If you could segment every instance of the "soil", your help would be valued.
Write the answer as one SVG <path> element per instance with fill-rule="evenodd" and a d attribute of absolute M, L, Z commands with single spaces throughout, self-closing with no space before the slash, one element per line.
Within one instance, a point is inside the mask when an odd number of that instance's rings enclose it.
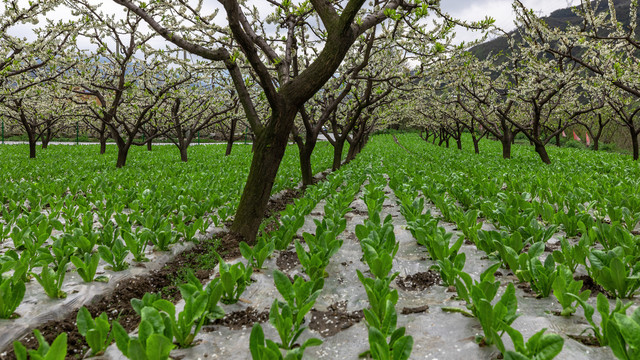
<path fill-rule="evenodd" d="M 530 296 L 537 297 L 537 294 L 532 289 L 529 283 L 528 282 L 526 283 L 521 283 L 517 285 L 517 288 L 522 289 L 525 294 Z"/>
<path fill-rule="evenodd" d="M 354 207 L 351 207 L 350 213 L 355 214 L 353 215 L 363 216 L 367 216 L 369 212 L 361 210 Z"/>
<path fill-rule="evenodd" d="M 281 271 L 286 272 L 294 268 L 300 264 L 296 251 L 282 251 L 276 260 L 276 264 Z"/>
<path fill-rule="evenodd" d="M 220 247 L 219 254 L 225 259 L 233 259 L 241 256 L 241 253 L 239 249 L 239 243 L 244 241 L 243 237 L 240 235 L 232 233 L 226 233 L 220 240 Z M 253 245 L 252 243 L 248 245 Z"/>
<path fill-rule="evenodd" d="M 398 285 L 400 289 L 407 291 L 421 291 L 426 289 L 430 287 L 441 283 L 441 278 L 438 272 L 433 270 L 429 270 L 426 272 L 421 272 L 403 277 L 399 276 L 396 280 L 396 284 Z"/>
<path fill-rule="evenodd" d="M 309 326 L 309 328 L 317 332 L 324 337 L 330 337 L 350 327 L 359 322 L 363 319 L 364 315 L 363 311 L 359 310 L 351 312 L 346 311 L 347 302 L 340 302 L 330 305 L 327 311 L 321 311 L 314 309 L 311 310 L 311 320 Z"/>
<path fill-rule="evenodd" d="M 581 275 L 574 278 L 577 281 L 583 280 L 583 285 L 581 289 L 581 291 L 591 290 L 591 297 L 595 297 L 599 293 L 603 293 L 603 294 L 608 296 L 609 295 L 605 289 L 600 285 L 596 283 L 595 282 L 592 278 L 587 275 Z"/>
<path fill-rule="evenodd" d="M 213 322 L 213 325 L 219 325 L 228 327 L 234 330 L 239 330 L 243 329 L 250 328 L 257 322 L 262 323 L 266 322 L 269 317 L 269 311 L 267 310 L 260 312 L 252 307 L 248 307 L 247 309 L 240 311 L 233 312 L 225 315 L 222 319 L 219 319 Z"/>
<path fill-rule="evenodd" d="M 591 335 L 574 335 L 568 334 L 567 336 L 585 345 L 599 347 L 600 345 L 598 339 Z"/>
<path fill-rule="evenodd" d="M 401 314 L 406 315 L 411 314 L 422 313 L 426 312 L 429 308 L 428 304 L 423 306 L 415 307 L 407 308 L 409 307 L 404 307 L 401 312 Z"/>
<path fill-rule="evenodd" d="M 551 253 L 556 250 L 561 250 L 561 245 L 560 243 L 554 244 L 545 243 L 545 247 L 544 251 L 547 252 L 551 252 Z"/>
<path fill-rule="evenodd" d="M 296 189 L 287 189 L 276 199 L 270 199 L 265 210 L 264 217 L 267 218 L 284 210 L 288 204 L 292 203 L 294 198 L 299 198 L 302 194 L 300 190 Z"/>

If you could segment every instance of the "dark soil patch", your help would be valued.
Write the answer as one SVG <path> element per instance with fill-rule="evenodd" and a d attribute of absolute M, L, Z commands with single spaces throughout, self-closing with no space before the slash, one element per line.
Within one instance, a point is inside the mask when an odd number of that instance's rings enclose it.
<path fill-rule="evenodd" d="M 568 337 L 581 343 L 585 345 L 590 346 L 600 347 L 599 341 L 592 335 L 575 335 L 567 334 Z"/>
<path fill-rule="evenodd" d="M 221 319 L 219 319 L 213 322 L 213 325 L 220 325 L 228 327 L 231 329 L 236 330 L 250 328 L 256 323 L 263 323 L 267 321 L 269 317 L 269 311 L 267 310 L 260 312 L 252 307 L 248 307 L 247 309 L 241 311 L 237 311 L 227 314 Z"/>
<path fill-rule="evenodd" d="M 531 296 L 536 297 L 537 295 L 532 289 L 529 283 L 521 283 L 517 285 L 518 288 L 523 290 L 525 293 L 526 294 Z"/>
<path fill-rule="evenodd" d="M 428 272 L 421 272 L 403 277 L 399 277 L 396 279 L 396 283 L 402 290 L 409 291 L 421 291 L 426 289 L 441 282 L 441 278 L 438 272 L 431 270 L 426 271 Z"/>
<path fill-rule="evenodd" d="M 603 294 L 608 296 L 609 295 L 605 289 L 600 285 L 595 282 L 592 278 L 587 275 L 581 275 L 573 278 L 577 281 L 583 281 L 583 284 L 581 290 L 582 291 L 590 290 L 591 291 L 591 295 L 592 297 L 597 296 L 598 293 L 603 293 Z"/>
<path fill-rule="evenodd" d="M 226 233 L 220 240 L 220 249 L 219 254 L 225 259 L 233 259 L 241 256 L 239 248 L 239 243 L 244 241 L 243 237 L 240 235 L 232 233 Z M 248 245 L 253 245 L 252 243 Z"/>
<path fill-rule="evenodd" d="M 368 213 L 367 211 L 360 210 L 354 207 L 351 207 L 351 211 L 349 211 L 353 214 L 361 216 L 365 216 L 369 214 Z"/>
<path fill-rule="evenodd" d="M 362 310 L 350 312 L 346 312 L 346 302 L 340 302 L 330 305 L 327 311 L 321 311 L 314 309 L 311 310 L 311 320 L 309 326 L 309 328 L 319 333 L 324 337 L 330 337 L 350 327 L 359 322 L 363 319 L 364 315 Z"/>
<path fill-rule="evenodd" d="M 294 268 L 300 264 L 296 251 L 282 251 L 276 260 L 276 264 L 280 270 L 286 272 Z"/>
<path fill-rule="evenodd" d="M 561 249 L 561 245 L 560 243 L 554 244 L 545 243 L 545 247 L 544 251 L 547 252 L 551 252 L 551 253 L 556 250 L 560 250 Z"/>
<path fill-rule="evenodd" d="M 464 244 L 467 245 L 475 245 L 472 241 L 466 238 L 465 237 Z"/>
<path fill-rule="evenodd" d="M 296 189 L 287 189 L 276 199 L 270 199 L 265 210 L 264 217 L 267 218 L 284 210 L 288 204 L 292 203 L 294 198 L 299 198 L 302 194 L 300 190 Z"/>
<path fill-rule="evenodd" d="M 155 271 L 144 277 L 137 276 L 120 282 L 116 290 L 100 298 L 95 299 L 92 303 L 85 305 L 94 319 L 102 312 L 106 312 L 110 320 L 115 319 L 129 332 L 137 328 L 140 319 L 131 306 L 130 301 L 134 298 L 142 298 L 146 292 L 162 293 L 164 298 L 173 302 L 179 301 L 181 297 L 175 283 L 176 277 L 187 268 L 200 269 L 194 273 L 201 281 L 210 277 L 213 272 L 213 266 L 204 268 L 198 255 L 208 254 L 212 247 L 219 249 L 224 258 L 230 259 L 229 252 L 224 246 L 217 247 L 221 237 L 215 237 L 208 241 L 199 243 L 191 249 L 181 253 L 159 270 Z M 76 322 L 77 310 L 63 319 L 47 322 L 38 328 L 48 342 L 52 342 L 58 334 L 64 332 L 68 334 L 67 358 L 81 358 L 88 349 L 83 336 L 77 332 Z M 35 349 L 38 345 L 37 341 L 31 333 L 20 340 L 28 349 Z M 15 359 L 12 346 L 5 350 L 8 354 L 1 359 Z"/>
<path fill-rule="evenodd" d="M 406 315 L 411 314 L 422 313 L 426 312 L 429 308 L 428 304 L 423 306 L 415 307 L 407 308 L 409 307 L 404 307 L 401 312 L 401 314 Z"/>

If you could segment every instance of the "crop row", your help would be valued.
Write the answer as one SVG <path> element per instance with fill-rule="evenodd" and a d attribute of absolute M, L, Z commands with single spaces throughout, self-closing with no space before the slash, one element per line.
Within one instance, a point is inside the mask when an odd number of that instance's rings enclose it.
<path fill-rule="evenodd" d="M 601 346 L 609 345 L 619 359 L 634 359 L 637 343 L 635 337 L 639 330 L 638 311 L 628 318 L 626 311 L 634 302 L 623 303 L 619 298 L 631 298 L 640 286 L 638 275 L 639 237 L 632 233 L 638 221 L 637 216 L 629 217 L 629 207 L 615 206 L 605 197 L 613 194 L 596 196 L 589 201 L 588 207 L 597 209 L 591 212 L 575 197 L 567 195 L 564 202 L 554 206 L 564 206 L 564 210 L 553 209 L 544 215 L 536 210 L 550 206 L 546 201 L 535 199 L 504 184 L 497 193 L 471 194 L 487 177 L 486 173 L 481 175 L 471 168 L 463 175 L 454 171 L 447 177 L 444 170 L 431 172 L 425 177 L 409 177 L 405 175 L 422 171 L 423 161 L 405 161 L 406 167 L 396 168 L 391 183 L 401 203 L 402 211 L 415 238 L 427 248 L 446 285 L 455 286 L 459 297 L 466 301 L 468 311 L 464 313 L 479 319 L 485 334 L 482 340 L 485 344 L 495 344 L 504 353 L 501 335 L 505 332 L 510 335 L 518 352 L 524 351 L 524 356 L 534 356 L 526 346 L 522 348 L 522 338 L 509 325 L 515 320 L 517 304 L 511 283 L 500 301 L 491 306 L 500 283 L 495 280 L 493 273 L 500 267 L 508 268 L 521 283 L 528 283 L 539 298 L 548 297 L 552 292 L 562 307 L 561 315 L 570 316 L 581 306 L 595 338 Z M 450 246 L 451 234 L 446 232 L 428 212 L 424 213 L 424 198 L 420 197 L 418 189 L 435 205 L 442 215 L 442 220 L 455 223 L 464 236 L 495 263 L 481 275 L 478 283 L 463 271 L 466 256 L 457 253 L 462 243 L 463 237 Z M 591 295 L 589 290 L 581 291 L 584 282 L 573 278 L 579 266 L 616 301 L 613 310 L 604 294 L 598 293 L 596 307 L 602 320 L 598 325 L 593 318 L 595 310 L 587 301 Z M 557 354 L 562 346 L 562 337 L 540 333 L 530 345 L 539 347 L 542 341 Z M 559 242 L 561 247 L 544 257 L 545 243 L 559 231 L 565 231 Z M 482 225 L 479 216 L 491 221 L 500 231 L 481 230 Z M 576 182 L 573 190 L 578 193 L 585 191 Z M 397 156 L 422 157 L 405 153 L 397 152 Z M 564 194 L 556 188 L 556 197 L 562 198 Z M 600 214 L 606 209 L 607 220 Z M 441 153 L 442 157 L 458 155 Z M 528 172 L 522 178 L 535 176 Z M 551 351 L 541 358 L 550 358 Z M 509 174 L 521 174 L 509 169 Z M 631 196 L 628 205 L 636 201 Z M 539 178 L 544 178 L 544 174 L 535 174 Z M 429 146 L 428 151 L 439 151 Z M 627 214 L 617 218 L 614 214 Z M 433 179 L 442 182 L 434 185 Z M 522 358 L 511 354 L 512 358 Z"/>

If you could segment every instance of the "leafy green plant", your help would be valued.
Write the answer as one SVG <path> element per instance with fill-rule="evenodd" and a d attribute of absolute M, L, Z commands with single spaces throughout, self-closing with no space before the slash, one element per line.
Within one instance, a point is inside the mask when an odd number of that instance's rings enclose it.
<path fill-rule="evenodd" d="M 589 253 L 588 257 L 590 265 L 590 272 L 595 281 L 605 289 L 618 297 L 629 298 L 640 288 L 640 263 L 628 264 L 622 261 L 625 259 L 622 248 L 617 247 L 609 251 L 594 250 Z"/>
<path fill-rule="evenodd" d="M 77 269 L 78 273 L 85 282 L 99 281 L 100 282 L 108 282 L 108 277 L 104 276 L 95 277 L 100 258 L 99 254 L 97 253 L 92 254 L 88 253 L 84 253 L 84 260 L 76 256 L 71 256 L 71 261 Z"/>
<path fill-rule="evenodd" d="M 396 330 L 390 337 L 389 343 L 383 333 L 375 327 L 369 327 L 368 332 L 369 336 L 368 337 L 371 357 L 376 360 L 406 360 L 410 357 L 413 346 L 413 337 L 405 335 L 405 328 L 403 327 Z"/>
<path fill-rule="evenodd" d="M 552 360 L 561 352 L 564 344 L 564 340 L 560 335 L 554 334 L 545 334 L 546 328 L 536 333 L 525 343 L 520 332 L 507 325 L 507 331 L 514 343 L 515 351 L 510 350 L 503 353 L 505 360 Z"/>
<path fill-rule="evenodd" d="M 253 268 L 250 266 L 246 266 L 241 262 L 231 265 L 227 263 L 218 255 L 219 266 L 220 283 L 222 287 L 222 294 L 221 301 L 226 304 L 232 304 L 237 302 L 251 280 L 249 279 L 253 273 Z"/>
<path fill-rule="evenodd" d="M 570 293 L 586 302 L 589 297 L 591 292 L 588 290 L 581 292 L 583 281 L 578 281 L 574 280 L 572 271 L 566 265 L 559 265 L 557 268 L 557 275 L 552 285 L 554 295 L 562 307 L 561 316 L 570 316 L 576 311 L 576 307 L 574 305 L 576 301 L 574 298 L 569 296 Z"/>
<path fill-rule="evenodd" d="M 291 310 L 293 321 L 293 326 L 297 332 L 304 321 L 304 316 L 310 311 L 321 291 L 324 281 L 323 279 L 318 279 L 314 281 L 305 281 L 301 276 L 296 276 L 292 283 L 286 275 L 278 270 L 274 270 L 273 275 L 275 284 L 277 289 Z"/>
<path fill-rule="evenodd" d="M 271 340 L 265 339 L 264 332 L 261 325 L 258 323 L 254 323 L 250 337 L 250 351 L 253 360 L 302 360 L 306 348 L 313 346 L 318 346 L 322 344 L 322 341 L 316 338 L 311 338 L 307 340 L 300 346 L 294 349 L 288 350 L 284 358 L 278 345 Z"/>
<path fill-rule="evenodd" d="M 479 210 L 472 209 L 474 210 L 469 210 L 463 214 L 462 212 L 458 212 L 455 220 L 458 227 L 463 233 L 465 237 L 471 241 L 471 242 L 476 243 L 478 238 L 478 232 L 482 227 L 483 223 L 477 221 L 479 213 Z"/>
<path fill-rule="evenodd" d="M 309 249 L 307 252 L 297 239 L 295 243 L 296 252 L 299 260 L 305 272 L 312 280 L 316 280 L 325 276 L 325 269 L 333 255 L 339 250 L 344 241 L 336 238 L 336 234 L 331 231 L 326 230 L 326 227 L 321 224 L 317 223 L 316 234 L 314 235 L 304 232 L 303 237 Z"/>
<path fill-rule="evenodd" d="M 551 292 L 553 283 L 558 275 L 556 271 L 555 262 L 552 254 L 547 256 L 543 264 L 537 257 L 528 259 L 526 270 L 520 269 L 521 272 L 528 272 L 527 277 L 530 279 L 531 287 L 541 299 L 549 296 Z"/>
<path fill-rule="evenodd" d="M 85 339 L 91 350 L 91 356 L 101 355 L 112 342 L 114 336 L 106 313 L 102 313 L 94 319 L 92 317 L 88 310 L 83 305 L 78 312 L 76 320 L 78 331 Z"/>
<path fill-rule="evenodd" d="M 439 270 L 442 281 L 445 286 L 455 286 L 455 281 L 459 272 L 463 270 L 466 261 L 466 257 L 465 253 L 458 253 L 455 257 L 453 261 L 448 258 L 441 260 L 436 261 L 438 270 Z"/>
<path fill-rule="evenodd" d="M 559 264 L 562 264 L 566 266 L 574 273 L 577 267 L 577 266 L 581 264 L 586 266 L 585 261 L 589 252 L 588 248 L 584 241 L 581 240 L 578 244 L 572 245 L 569 242 L 565 237 L 560 238 L 561 250 L 557 250 L 553 251 L 554 260 Z"/>
<path fill-rule="evenodd" d="M 96 244 L 99 238 L 99 233 L 91 231 L 86 233 L 80 228 L 74 228 L 71 233 L 68 233 L 64 235 L 69 243 L 74 245 L 78 250 L 80 254 L 89 253 L 93 251 Z"/>
<path fill-rule="evenodd" d="M 366 277 L 357 269 L 357 274 L 360 281 L 363 285 L 367 294 L 371 310 L 370 311 L 375 314 L 381 314 L 385 311 L 386 303 L 388 301 L 395 305 L 398 300 L 398 291 L 390 288 L 391 281 L 397 277 L 398 273 L 395 273 L 388 277 L 384 278 L 375 278 L 375 279 Z M 383 316 L 378 315 L 378 319 Z"/>
<path fill-rule="evenodd" d="M 176 316 L 175 304 L 163 299 L 156 300 L 153 304 L 155 308 L 166 313 L 171 327 L 171 332 L 177 343 L 180 348 L 184 348 L 190 346 L 206 320 L 205 313 L 209 296 L 206 292 L 195 292 L 185 299 L 185 308 Z"/>
<path fill-rule="evenodd" d="M 68 263 L 64 263 L 55 270 L 49 267 L 49 264 L 43 264 L 41 274 L 33 274 L 33 275 L 43 288 L 46 294 L 51 298 L 65 298 L 67 294 L 61 290 L 64 280 Z"/>
<path fill-rule="evenodd" d="M 271 233 L 271 240 L 275 245 L 276 250 L 285 250 L 288 248 L 297 232 L 304 224 L 305 219 L 303 215 L 297 214 L 293 214 L 294 210 L 292 209 L 290 214 L 283 214 L 280 218 L 280 225 L 277 230 Z"/>
<path fill-rule="evenodd" d="M 218 305 L 222 296 L 222 285 L 219 278 L 211 281 L 206 286 L 203 286 L 199 279 L 195 277 L 192 270 L 190 268 L 187 272 L 187 283 L 179 285 L 179 289 L 184 299 L 195 296 L 197 292 L 207 294 L 207 302 L 203 316 L 207 318 L 209 322 L 214 321 L 223 317 L 225 313 L 223 309 Z M 155 299 L 149 299 L 147 300 L 155 301 Z"/>
<path fill-rule="evenodd" d="M 22 278 L 27 269 L 27 266 L 15 261 L 6 261 L 0 264 L 0 319 L 6 319 L 11 318 L 23 299 L 25 294 L 26 288 Z M 9 277 L 4 278 L 3 274 L 10 270 L 14 270 L 14 273 Z"/>
<path fill-rule="evenodd" d="M 254 270 L 261 269 L 263 265 L 265 260 L 272 255 L 275 249 L 275 243 L 271 241 L 267 241 L 265 237 L 260 237 L 254 246 L 250 247 L 247 243 L 243 242 L 239 243 L 239 248 L 242 255 L 247 261 L 254 269 Z"/>
<path fill-rule="evenodd" d="M 601 321 L 599 325 L 596 325 L 592 318 L 595 312 L 593 307 L 581 298 L 573 294 L 568 294 L 568 296 L 573 297 L 580 305 L 583 308 L 586 320 L 591 326 L 590 328 L 585 330 L 586 331 L 591 330 L 593 334 L 600 346 L 604 346 L 609 345 L 609 339 L 612 338 L 609 333 L 611 328 L 609 322 L 613 320 L 615 314 L 621 314 L 626 315 L 626 310 L 632 305 L 632 301 L 624 305 L 618 297 L 614 308 L 610 310 L 609 302 L 606 297 L 602 293 L 598 293 L 596 301 L 596 308 L 601 317 Z"/>
<path fill-rule="evenodd" d="M 149 242 L 149 231 L 136 232 L 122 231 L 121 233 L 123 239 L 128 249 L 134 257 L 134 260 L 138 262 L 145 262 L 149 260 L 145 255 L 146 248 Z"/>
<path fill-rule="evenodd" d="M 175 346 L 172 342 L 171 324 L 167 314 L 162 315 L 158 310 L 152 307 L 144 307 L 141 312 L 141 321 L 138 328 L 138 337 L 130 337 L 126 330 L 115 320 L 112 325 L 117 347 L 126 358 L 134 360 L 167 360 L 171 351 Z"/>
<path fill-rule="evenodd" d="M 18 360 L 27 360 L 27 358 L 34 360 L 64 360 L 67 354 L 67 333 L 60 333 L 53 342 L 52 344 L 48 344 L 48 343 L 41 334 L 39 330 L 36 329 L 33 331 L 39 345 L 38 349 L 27 351 L 24 345 L 17 341 L 13 343 L 14 347 L 14 352 Z"/>
<path fill-rule="evenodd" d="M 124 245 L 120 239 L 115 239 L 112 244 L 110 248 L 101 244 L 98 248 L 98 252 L 101 258 L 110 265 L 110 269 L 114 271 L 121 271 L 127 269 L 129 265 L 126 261 L 126 258 L 129 253 L 129 249 Z"/>
<path fill-rule="evenodd" d="M 636 309 L 631 316 L 627 316 L 621 313 L 615 313 L 613 316 L 615 321 L 609 321 L 608 325 L 609 329 L 608 334 L 608 343 L 614 354 L 618 359 L 628 360 L 637 359 L 640 355 L 640 310 Z"/>

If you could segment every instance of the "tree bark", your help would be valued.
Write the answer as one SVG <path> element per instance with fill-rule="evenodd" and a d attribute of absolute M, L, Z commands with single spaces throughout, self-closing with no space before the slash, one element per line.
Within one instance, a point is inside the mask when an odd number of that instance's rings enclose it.
<path fill-rule="evenodd" d="M 181 161 L 186 162 L 188 161 L 187 147 L 180 146 L 179 150 L 180 152 Z"/>
<path fill-rule="evenodd" d="M 551 164 L 551 162 L 548 154 L 544 145 L 540 143 L 536 142 L 534 146 L 535 146 L 535 150 L 539 155 L 542 161 L 546 164 Z"/>
<path fill-rule="evenodd" d="M 630 126 L 629 125 L 629 129 L 631 137 L 633 154 L 633 160 L 638 160 L 639 158 L 639 148 L 638 133 L 635 128 L 636 127 Z"/>
<path fill-rule="evenodd" d="M 457 137 L 459 138 L 456 138 L 456 141 L 458 150 L 462 150 L 462 144 L 461 137 Z"/>
<path fill-rule="evenodd" d="M 152 140 L 149 140 L 146 144 L 147 147 L 147 151 L 152 151 Z"/>
<path fill-rule="evenodd" d="M 262 220 L 281 161 L 284 155 L 293 123 L 299 107 L 283 103 L 279 112 L 273 111 L 271 122 L 260 133 L 256 133 L 253 142 L 255 149 L 247 181 L 236 212 L 235 218 L 231 227 L 230 231 L 243 237 L 250 245 L 254 243 L 260 224 Z"/>
<path fill-rule="evenodd" d="M 118 155 L 117 159 L 116 168 L 121 168 L 125 166 L 126 165 L 127 157 L 130 146 L 128 145 L 124 145 L 122 146 L 118 145 Z"/>
<path fill-rule="evenodd" d="M 237 123 L 237 119 L 235 117 L 231 122 L 231 127 L 229 137 L 227 141 L 227 145 L 225 153 L 225 156 L 229 156 L 231 154 L 233 146 L 236 128 Z"/>
<path fill-rule="evenodd" d="M 476 134 L 472 134 L 472 139 L 474 147 L 474 150 L 475 154 L 479 154 L 479 143 L 480 139 L 479 139 L 474 135 Z"/>
<path fill-rule="evenodd" d="M 36 158 L 36 141 L 34 137 L 30 135 L 29 138 L 29 149 L 30 153 L 29 157 L 32 159 Z"/>
<path fill-rule="evenodd" d="M 105 154 L 106 150 L 106 137 L 102 134 L 101 134 L 99 139 L 100 147 L 100 153 L 101 155 Z"/>
<path fill-rule="evenodd" d="M 512 141 L 511 137 L 504 136 L 506 137 L 501 138 L 503 159 L 511 159 L 511 153 Z"/>
<path fill-rule="evenodd" d="M 336 137 L 335 143 L 334 146 L 334 153 L 333 157 L 332 170 L 334 171 L 338 170 L 341 166 L 342 160 L 342 155 L 344 147 L 345 139 L 343 138 Z"/>

